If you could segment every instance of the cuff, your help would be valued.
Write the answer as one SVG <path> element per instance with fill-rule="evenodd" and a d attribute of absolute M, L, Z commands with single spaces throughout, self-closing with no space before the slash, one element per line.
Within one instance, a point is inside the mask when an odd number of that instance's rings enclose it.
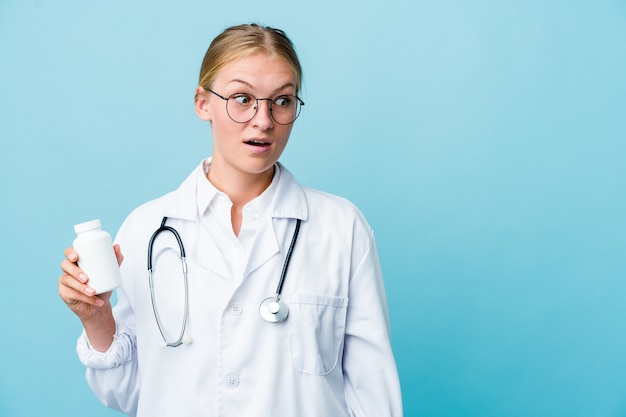
<path fill-rule="evenodd" d="M 94 369 L 111 369 L 122 365 L 132 359 L 135 348 L 134 340 L 130 334 L 124 332 L 116 333 L 113 341 L 107 352 L 101 352 L 97 351 L 92 348 L 84 330 L 77 342 L 76 350 L 78 354 L 79 359 L 86 367 Z"/>

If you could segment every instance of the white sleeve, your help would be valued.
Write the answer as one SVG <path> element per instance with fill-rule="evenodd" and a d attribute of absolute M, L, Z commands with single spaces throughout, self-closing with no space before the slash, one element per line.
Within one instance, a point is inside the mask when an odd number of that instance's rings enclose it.
<path fill-rule="evenodd" d="M 355 259 L 356 264 L 350 284 L 349 302 L 347 316 L 343 367 L 347 402 L 352 416 L 357 417 L 401 417 L 403 413 L 399 379 L 390 341 L 390 329 L 386 298 L 381 270 L 373 233 L 370 229 L 369 245 L 362 259 Z"/>
<path fill-rule="evenodd" d="M 93 349 L 90 344 L 86 333 L 83 331 L 77 342 L 76 350 L 80 360 L 87 368 L 103 370 L 109 369 L 124 365 L 127 362 L 131 361 L 134 355 L 134 342 L 131 336 L 126 332 L 120 332 L 118 327 L 113 341 L 107 352 L 100 352 Z"/>

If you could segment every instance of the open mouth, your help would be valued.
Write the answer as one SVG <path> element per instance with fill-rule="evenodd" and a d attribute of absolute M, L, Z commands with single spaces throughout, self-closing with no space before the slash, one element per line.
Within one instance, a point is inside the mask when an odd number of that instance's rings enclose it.
<path fill-rule="evenodd" d="M 253 146 L 262 147 L 266 147 L 270 146 L 270 143 L 265 141 L 255 140 L 246 140 L 248 141 L 244 141 L 244 143 Z"/>

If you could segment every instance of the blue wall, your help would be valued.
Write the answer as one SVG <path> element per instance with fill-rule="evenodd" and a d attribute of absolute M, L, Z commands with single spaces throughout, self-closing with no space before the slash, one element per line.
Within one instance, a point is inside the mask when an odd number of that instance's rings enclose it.
<path fill-rule="evenodd" d="M 150 1 L 0 1 L 0 166 L 4 202 L 0 318 L 0 416 L 66 415 L 114 416 L 89 393 L 73 349 L 80 324 L 55 294 L 63 250 L 73 239 L 72 225 L 98 216 L 112 233 L 132 208 L 175 187 L 211 148 L 209 126 L 195 118 L 192 98 L 201 60 L 209 41 L 226 26 L 253 20 L 285 29 L 295 42 L 305 68 L 304 109 L 282 160 L 304 184 L 345 196 L 359 205 L 376 231 L 388 292 L 393 334 L 407 416 L 626 416 L 626 167 L 626 1 L 566 1 L 361 1 L 269 2 Z"/>

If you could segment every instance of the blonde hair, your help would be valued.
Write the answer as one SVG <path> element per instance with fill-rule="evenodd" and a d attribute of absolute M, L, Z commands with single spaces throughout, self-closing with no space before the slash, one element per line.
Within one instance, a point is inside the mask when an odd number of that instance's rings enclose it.
<path fill-rule="evenodd" d="M 260 26 L 256 24 L 244 24 L 227 28 L 212 41 L 204 57 L 200 72 L 199 85 L 205 88 L 210 88 L 217 74 L 225 65 L 258 52 L 264 52 L 284 58 L 293 68 L 296 78 L 296 92 L 301 89 L 302 69 L 293 44 L 282 30 L 266 26 Z"/>

